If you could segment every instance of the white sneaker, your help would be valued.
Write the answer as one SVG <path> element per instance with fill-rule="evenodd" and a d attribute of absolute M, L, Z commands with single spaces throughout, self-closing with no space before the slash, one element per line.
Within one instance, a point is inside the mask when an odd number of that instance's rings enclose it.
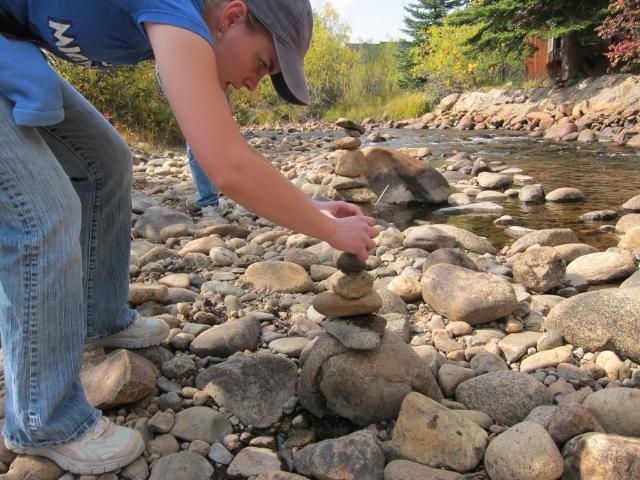
<path fill-rule="evenodd" d="M 219 198 L 217 206 L 211 205 L 201 208 L 201 212 L 203 217 L 212 217 L 223 216 L 227 214 L 231 210 L 230 206 L 228 202 L 225 198 Z"/>
<path fill-rule="evenodd" d="M 139 348 L 144 348 L 160 344 L 169 334 L 169 327 L 166 322 L 160 319 L 138 317 L 128 328 L 110 336 L 101 339 L 88 345 L 89 348 L 102 347 L 111 347 L 132 349 Z"/>
<path fill-rule="evenodd" d="M 81 438 L 77 440 L 66 444 L 49 447 L 22 447 L 14 445 L 5 439 L 5 446 L 17 454 L 45 457 L 53 461 L 63 469 L 78 475 L 96 475 L 112 471 L 125 466 L 137 459 L 143 453 L 145 446 L 141 434 L 137 431 L 132 429 L 118 426 L 103 416 L 98 421 L 94 428 Z"/>

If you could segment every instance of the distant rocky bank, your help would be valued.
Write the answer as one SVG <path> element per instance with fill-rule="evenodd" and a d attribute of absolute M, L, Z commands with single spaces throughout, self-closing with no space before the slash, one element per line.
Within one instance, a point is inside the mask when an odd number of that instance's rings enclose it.
<path fill-rule="evenodd" d="M 367 118 L 361 122 L 368 132 L 368 142 L 384 142 L 389 136 L 378 131 L 382 128 L 411 129 L 505 130 L 520 131 L 533 138 L 540 137 L 555 141 L 610 142 L 640 148 L 640 76 L 618 74 L 585 79 L 573 85 L 565 87 L 516 88 L 510 89 L 495 88 L 488 91 L 476 91 L 452 94 L 444 98 L 435 109 L 419 118 L 391 121 Z M 310 121 L 303 124 L 291 125 L 274 124 L 261 126 L 251 130 L 281 130 L 290 131 L 335 130 L 336 125 L 320 121 Z"/>

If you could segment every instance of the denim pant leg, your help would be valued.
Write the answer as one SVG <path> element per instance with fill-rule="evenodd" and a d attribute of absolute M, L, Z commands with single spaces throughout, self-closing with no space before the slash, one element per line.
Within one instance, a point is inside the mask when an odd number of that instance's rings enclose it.
<path fill-rule="evenodd" d="M 188 159 L 193 178 L 199 197 L 196 203 L 201 207 L 212 206 L 218 206 L 219 193 L 215 185 L 211 182 L 198 163 L 196 158 L 189 146 L 187 146 Z"/>
<path fill-rule="evenodd" d="M 83 295 L 86 305 L 87 340 L 93 341 L 127 328 L 138 316 L 137 312 L 127 307 L 129 279 L 131 216 L 132 156 L 127 144 L 103 116 L 67 82 L 60 77 L 66 119 L 59 124 L 38 130 L 68 176 L 81 202 L 82 210 L 81 242 L 83 269 Z"/>
<path fill-rule="evenodd" d="M 37 129 L 16 126 L 11 115 L 11 104 L 0 95 L 0 334 L 2 338 L 6 389 L 4 436 L 15 444 L 23 446 L 44 446 L 73 441 L 94 426 L 101 413 L 87 402 L 79 377 L 86 331 L 86 313 L 83 295 L 80 232 L 81 204 L 69 179 Z"/>

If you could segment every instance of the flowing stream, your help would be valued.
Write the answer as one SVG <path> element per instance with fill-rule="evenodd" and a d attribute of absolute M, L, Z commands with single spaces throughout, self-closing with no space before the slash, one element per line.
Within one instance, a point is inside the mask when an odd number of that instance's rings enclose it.
<path fill-rule="evenodd" d="M 546 203 L 541 205 L 527 205 L 514 198 L 501 203 L 505 209 L 503 214 L 513 216 L 516 225 L 533 229 L 554 228 L 572 228 L 582 241 L 602 250 L 618 244 L 618 237 L 613 233 L 605 233 L 598 230 L 604 223 L 615 224 L 617 219 L 609 222 L 585 223 L 579 219 L 581 215 L 588 212 L 608 209 L 617 211 L 620 217 L 626 213 L 622 208 L 623 203 L 640 192 L 640 151 L 612 143 L 597 142 L 590 144 L 571 142 L 553 142 L 541 139 L 530 139 L 524 135 L 503 131 L 411 130 L 384 130 L 396 138 L 378 145 L 394 148 L 407 147 L 429 147 L 434 154 L 429 159 L 432 166 L 437 167 L 445 165 L 444 159 L 459 151 L 465 151 L 475 156 L 481 156 L 488 162 L 498 160 L 522 169 L 544 187 L 546 194 L 559 187 L 574 187 L 579 189 L 587 196 L 584 202 L 569 204 Z M 497 216 L 483 215 L 461 215 L 445 216 L 433 213 L 443 205 L 431 207 L 379 209 L 375 215 L 393 223 L 401 229 L 424 221 L 432 223 L 449 223 L 487 237 L 499 248 L 514 241 L 505 235 L 504 229 L 494 226 L 493 221 Z M 317 138 L 315 133 L 303 133 L 304 138 Z"/>

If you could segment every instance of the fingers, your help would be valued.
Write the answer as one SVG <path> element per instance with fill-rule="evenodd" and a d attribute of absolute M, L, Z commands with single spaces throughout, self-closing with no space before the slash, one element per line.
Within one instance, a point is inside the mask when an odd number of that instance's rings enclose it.
<path fill-rule="evenodd" d="M 358 258 L 362 261 L 366 261 L 368 257 L 368 252 L 365 248 L 361 248 L 355 253 Z"/>
<path fill-rule="evenodd" d="M 356 216 L 364 216 L 363 212 L 362 211 L 358 206 L 351 204 L 346 204 L 350 207 L 349 208 L 351 215 Z"/>

